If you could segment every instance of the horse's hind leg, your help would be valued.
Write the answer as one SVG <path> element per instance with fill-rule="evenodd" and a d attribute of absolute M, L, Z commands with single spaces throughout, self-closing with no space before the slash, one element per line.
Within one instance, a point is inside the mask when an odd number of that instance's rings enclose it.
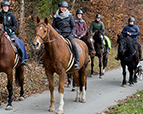
<path fill-rule="evenodd" d="M 90 77 L 94 76 L 93 75 L 93 71 L 94 63 L 94 57 L 90 57 L 91 59 L 91 72 Z"/>
<path fill-rule="evenodd" d="M 102 66 L 101 57 L 99 57 L 99 78 L 102 78 Z"/>
<path fill-rule="evenodd" d="M 8 100 L 8 104 L 5 109 L 8 110 L 12 110 L 13 106 L 12 108 L 12 98 L 13 92 L 12 88 L 13 90 L 12 86 L 13 78 L 12 73 L 12 69 L 9 69 L 9 72 L 7 74 L 8 80 L 7 89 L 9 93 Z"/>
<path fill-rule="evenodd" d="M 129 67 L 128 70 L 129 68 L 130 77 L 129 75 L 129 80 L 130 86 L 133 86 L 134 85 L 133 80 L 133 69 Z"/>
<path fill-rule="evenodd" d="M 103 71 L 102 72 L 104 76 L 105 70 L 106 66 L 107 68 L 107 64 L 108 58 L 106 54 L 104 57 L 103 55 Z"/>
<path fill-rule="evenodd" d="M 51 112 L 55 111 L 55 107 L 54 104 L 55 100 L 54 95 L 54 84 L 53 73 L 48 72 L 45 68 L 45 72 L 47 76 L 49 83 L 49 87 L 51 99 L 50 102 L 49 111 Z"/>
<path fill-rule="evenodd" d="M 24 95 L 23 97 L 24 91 L 23 87 L 24 81 L 24 66 L 18 66 L 20 67 L 16 68 L 15 75 L 16 81 L 15 79 L 16 84 L 20 86 L 21 88 L 19 100 L 21 101 L 24 100 Z"/>

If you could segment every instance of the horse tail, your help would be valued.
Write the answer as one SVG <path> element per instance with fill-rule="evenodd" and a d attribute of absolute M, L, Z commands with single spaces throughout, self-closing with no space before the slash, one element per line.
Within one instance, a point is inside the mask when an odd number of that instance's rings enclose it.
<path fill-rule="evenodd" d="M 17 86 L 22 86 L 23 84 L 24 76 L 23 72 L 24 74 L 24 66 L 20 66 L 16 68 L 15 71 L 15 82 Z"/>

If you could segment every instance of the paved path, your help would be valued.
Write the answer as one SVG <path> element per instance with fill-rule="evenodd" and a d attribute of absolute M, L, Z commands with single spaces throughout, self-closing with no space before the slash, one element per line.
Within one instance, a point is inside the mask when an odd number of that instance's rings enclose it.
<path fill-rule="evenodd" d="M 121 73 L 121 68 L 118 68 L 118 69 L 106 72 L 103 78 L 104 79 L 99 79 L 97 75 L 91 78 L 88 78 L 87 81 L 87 92 L 86 97 L 87 101 L 86 103 L 74 102 L 75 97 L 76 93 L 75 92 L 71 92 L 71 88 L 65 88 L 65 99 L 64 114 L 93 114 L 100 113 L 108 107 L 116 104 L 117 103 L 116 101 L 123 99 L 130 95 L 131 95 L 139 90 L 143 90 L 143 81 L 138 81 L 138 83 L 134 85 L 134 87 L 127 86 L 126 88 L 121 87 L 122 76 Z M 2 105 L 2 107 L 0 109 L 0 114 L 55 114 L 55 112 L 49 112 L 48 109 L 50 101 L 49 98 L 49 91 L 46 91 L 41 94 L 36 94 L 22 101 L 13 102 L 13 110 L 9 111 L 5 111 L 5 106 L 7 105 Z M 58 107 L 59 98 L 59 95 L 56 86 L 55 91 L 55 100 L 56 100 L 55 105 L 56 111 Z"/>

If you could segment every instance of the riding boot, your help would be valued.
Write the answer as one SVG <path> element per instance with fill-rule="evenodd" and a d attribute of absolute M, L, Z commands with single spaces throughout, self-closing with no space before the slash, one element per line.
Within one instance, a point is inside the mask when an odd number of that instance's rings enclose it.
<path fill-rule="evenodd" d="M 20 46 L 16 44 L 17 49 L 18 51 L 19 56 L 20 54 L 20 65 L 25 65 L 25 62 L 23 58 L 23 52 Z"/>
<path fill-rule="evenodd" d="M 76 61 L 75 59 L 74 69 L 79 69 L 79 54 L 77 48 L 76 47 L 73 49 L 75 57 Z"/>
<path fill-rule="evenodd" d="M 142 51 L 141 47 L 137 48 L 139 49 L 139 57 L 140 61 L 143 61 L 142 55 Z"/>

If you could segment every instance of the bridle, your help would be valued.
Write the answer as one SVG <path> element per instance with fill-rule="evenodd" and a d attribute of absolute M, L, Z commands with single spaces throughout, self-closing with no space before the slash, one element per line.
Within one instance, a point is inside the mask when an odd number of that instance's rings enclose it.
<path fill-rule="evenodd" d="M 47 41 L 44 40 L 47 38 L 48 38 L 49 32 L 49 28 L 46 26 L 42 26 L 38 25 L 41 27 L 44 27 L 48 29 L 48 31 L 47 35 L 43 38 L 41 35 L 37 34 L 35 35 L 38 36 L 43 40 L 43 43 L 48 43 L 53 42 L 59 39 L 60 38 L 60 34 L 59 37 L 53 40 Z"/>

